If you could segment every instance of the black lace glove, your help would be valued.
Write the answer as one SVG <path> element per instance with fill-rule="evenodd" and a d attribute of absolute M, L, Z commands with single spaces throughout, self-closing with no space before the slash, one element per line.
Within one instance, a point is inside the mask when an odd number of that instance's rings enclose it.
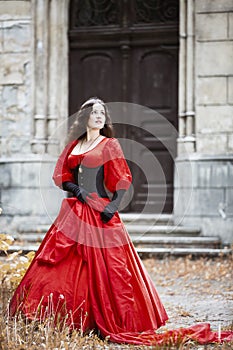
<path fill-rule="evenodd" d="M 115 192 L 114 193 L 111 202 L 107 204 L 107 205 L 101 213 L 101 217 L 102 221 L 106 223 L 111 220 L 115 213 L 118 209 L 123 196 L 126 191 L 127 190 L 122 189 Z"/>
<path fill-rule="evenodd" d="M 78 185 L 71 182 L 63 182 L 62 185 L 63 190 L 73 193 L 74 196 L 78 198 L 80 202 L 84 203 L 86 200 L 86 198 L 89 194 L 86 190 Z"/>

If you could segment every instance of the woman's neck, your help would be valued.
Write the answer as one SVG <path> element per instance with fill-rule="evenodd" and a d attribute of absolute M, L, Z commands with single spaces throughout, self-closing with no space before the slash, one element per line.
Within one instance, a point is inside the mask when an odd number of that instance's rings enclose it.
<path fill-rule="evenodd" d="M 87 129 L 86 140 L 87 142 L 92 141 L 97 138 L 100 134 L 100 130 L 98 129 Z"/>

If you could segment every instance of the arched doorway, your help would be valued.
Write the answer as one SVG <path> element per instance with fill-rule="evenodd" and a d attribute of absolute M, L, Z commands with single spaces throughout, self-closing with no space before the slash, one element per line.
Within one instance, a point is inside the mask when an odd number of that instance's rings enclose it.
<path fill-rule="evenodd" d="M 104 1 L 92 0 L 88 1 L 72 0 L 70 4 L 69 15 L 69 115 L 75 113 L 83 101 L 91 96 L 98 96 L 106 101 L 114 101 L 129 102 L 148 107 L 160 113 L 177 129 L 178 79 L 178 32 L 179 0 L 150 0 Z M 173 211 L 173 175 L 174 161 L 164 144 L 143 129 L 143 124 L 149 122 L 152 132 L 155 128 L 160 139 L 166 138 L 173 148 L 172 154 L 176 154 L 176 141 L 174 133 L 170 133 L 165 123 L 159 123 L 148 115 L 148 120 L 142 120 L 140 128 L 116 125 L 116 137 L 124 137 L 141 143 L 156 157 L 165 177 L 165 182 L 155 173 L 149 190 L 150 194 L 148 198 L 148 184 L 143 170 L 150 169 L 150 163 L 146 154 L 141 155 L 142 161 L 141 170 L 135 163 L 129 163 L 134 176 L 134 186 L 136 190 L 130 204 L 127 208 L 128 211 L 141 211 L 147 200 L 147 212 L 160 212 L 169 213 Z M 165 204 L 162 194 L 164 190 L 166 186 L 166 197 Z"/>

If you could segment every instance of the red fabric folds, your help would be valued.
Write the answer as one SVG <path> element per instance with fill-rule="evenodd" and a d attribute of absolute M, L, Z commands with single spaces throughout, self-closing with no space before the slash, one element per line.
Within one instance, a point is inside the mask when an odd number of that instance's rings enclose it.
<path fill-rule="evenodd" d="M 28 319 L 37 319 L 41 321 L 52 315 L 56 322 L 65 322 L 68 326 L 86 331 L 94 328 L 99 330 L 104 337 L 109 336 L 111 341 L 119 343 L 142 344 L 146 345 L 165 344 L 184 342 L 190 339 L 202 344 L 233 340 L 233 332 L 223 332 L 219 334 L 210 330 L 210 325 L 206 323 L 156 334 L 157 329 L 165 324 L 168 318 L 167 314 L 151 279 L 134 248 L 127 231 L 117 212 L 108 223 L 103 223 L 100 218 L 100 213 L 108 202 L 109 198 L 100 198 L 94 191 L 83 205 L 77 198 L 67 198 L 62 201 L 60 212 L 44 238 L 30 266 L 14 294 L 11 300 L 9 308 L 11 317 L 21 311 Z M 104 163 L 105 181 L 106 187 L 112 191 L 121 188 L 128 188 L 132 179 L 130 172 L 119 145 L 115 139 L 104 139 L 96 148 L 82 157 L 82 163 L 86 166 L 97 166 Z M 76 166 L 80 158 L 68 157 L 71 151 L 78 142 L 73 142 L 67 146 L 58 160 L 53 177 L 56 184 L 60 186 L 63 181 L 73 181 L 72 168 Z"/>
<path fill-rule="evenodd" d="M 64 313 L 73 316 L 65 322 L 77 328 L 82 327 L 83 330 L 95 328 L 99 329 L 104 336 L 111 334 L 122 334 L 126 331 L 136 333 L 149 329 L 156 329 L 165 324 L 167 315 L 154 286 L 150 278 L 137 255 L 128 236 L 129 243 L 110 247 L 92 247 L 73 241 L 59 230 L 60 217 L 57 217 L 56 224 L 52 225 L 34 259 L 12 298 L 10 305 L 10 314 L 14 315 L 19 311 L 23 312 L 28 318 L 47 318 L 46 310 L 51 309 L 49 305 L 53 305 L 52 309 L 61 311 L 60 305 L 64 301 L 63 309 L 65 309 Z M 54 317 L 59 317 L 57 312 Z"/>
<path fill-rule="evenodd" d="M 203 344 L 233 340 L 233 332 L 212 332 L 208 323 L 195 325 L 191 327 L 172 330 L 162 333 L 156 333 L 157 329 L 166 323 L 168 317 L 151 279 L 137 254 L 125 228 L 118 215 L 105 231 L 104 227 L 109 226 L 98 219 L 99 211 L 79 202 L 76 198 L 63 199 L 60 213 L 45 237 L 22 281 L 16 290 L 10 304 L 10 312 L 12 316 L 21 311 L 30 319 L 39 318 L 41 321 L 53 313 L 55 320 L 64 320 L 70 327 L 84 330 L 98 329 L 103 336 L 109 336 L 110 341 L 120 343 L 141 344 L 148 345 L 178 343 L 193 340 Z M 72 238 L 64 233 L 71 232 Z M 91 216 L 93 225 L 89 226 Z M 91 226 L 93 230 L 88 235 Z M 68 231 L 63 232 L 64 228 Z M 79 218 L 83 217 L 83 221 Z"/>
<path fill-rule="evenodd" d="M 194 341 L 200 344 L 220 343 L 233 341 L 233 331 L 224 331 L 220 333 L 218 332 L 211 331 L 210 324 L 208 323 L 201 323 L 185 328 L 180 328 L 172 330 L 167 331 L 162 333 L 158 333 L 151 331 L 142 332 L 140 335 L 131 333 L 117 334 L 110 335 L 110 339 L 116 342 L 122 342 L 122 339 L 125 339 L 125 342 L 128 343 L 138 345 L 136 344 L 149 345 L 161 345 L 182 344 L 190 340 Z"/>

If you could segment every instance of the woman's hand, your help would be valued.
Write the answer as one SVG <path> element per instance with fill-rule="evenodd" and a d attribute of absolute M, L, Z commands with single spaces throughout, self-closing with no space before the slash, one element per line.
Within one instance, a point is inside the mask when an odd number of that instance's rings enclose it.
<path fill-rule="evenodd" d="M 109 222 L 117 211 L 118 209 L 123 196 L 126 191 L 127 190 L 122 189 L 115 192 L 114 193 L 111 202 L 107 204 L 103 211 L 101 212 L 100 217 L 101 215 L 101 220 L 105 223 Z"/>
<path fill-rule="evenodd" d="M 110 202 L 104 209 L 101 213 L 100 216 L 101 216 L 101 220 L 105 223 L 106 223 L 111 220 L 115 213 L 118 209 L 118 207 L 112 202 Z"/>
<path fill-rule="evenodd" d="M 71 182 L 63 182 L 62 187 L 64 190 L 69 192 L 73 193 L 74 196 L 82 203 L 86 202 L 86 198 L 89 194 L 86 190 L 78 185 Z"/>

